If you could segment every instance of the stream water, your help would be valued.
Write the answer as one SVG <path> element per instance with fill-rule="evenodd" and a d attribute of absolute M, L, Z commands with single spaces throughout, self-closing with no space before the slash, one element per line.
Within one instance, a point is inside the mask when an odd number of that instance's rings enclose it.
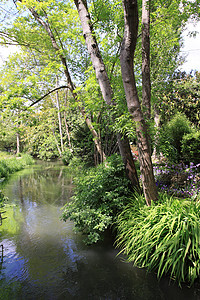
<path fill-rule="evenodd" d="M 6 205 L 7 217 L 0 228 L 0 243 L 3 247 L 3 255 L 0 262 L 0 300 L 10 300 L 14 299 L 27 300 L 31 299 L 36 300 L 62 300 L 66 299 L 87 300 L 115 300 L 119 299 L 134 300 L 179 300 L 185 300 L 200 299 L 200 291 L 198 287 L 189 289 L 185 287 L 179 288 L 175 283 L 169 283 L 169 279 L 165 278 L 158 282 L 155 273 L 148 274 L 142 269 L 134 268 L 132 264 L 126 263 L 122 256 L 117 256 L 117 250 L 113 247 L 111 239 L 107 238 L 105 242 L 92 246 L 83 245 L 82 235 L 73 233 L 73 225 L 71 221 L 64 222 L 60 220 L 61 209 L 73 193 L 73 187 L 72 174 L 68 168 L 54 163 L 44 163 L 35 165 L 13 175 L 1 188 L 9 200 Z"/>

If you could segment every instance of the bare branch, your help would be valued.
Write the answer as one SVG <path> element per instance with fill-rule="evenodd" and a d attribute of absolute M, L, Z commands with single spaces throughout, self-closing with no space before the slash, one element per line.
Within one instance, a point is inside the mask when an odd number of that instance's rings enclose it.
<path fill-rule="evenodd" d="M 44 95 L 31 104 L 29 107 L 31 107 L 38 103 L 46 97 L 52 93 L 60 89 L 65 88 L 69 88 L 70 90 L 70 87 L 65 85 L 55 88 Z"/>

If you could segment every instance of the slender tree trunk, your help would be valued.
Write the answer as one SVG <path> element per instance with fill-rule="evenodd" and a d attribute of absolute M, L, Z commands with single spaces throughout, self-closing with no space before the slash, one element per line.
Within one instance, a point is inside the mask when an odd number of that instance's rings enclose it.
<path fill-rule="evenodd" d="M 94 69 L 96 74 L 96 77 L 100 86 L 101 91 L 103 98 L 108 105 L 114 104 L 113 103 L 113 92 L 110 83 L 102 57 L 96 40 L 91 21 L 89 12 L 87 6 L 87 1 L 83 0 L 74 0 L 76 6 L 78 11 L 82 26 L 83 32 L 83 36 L 85 40 L 86 44 L 92 63 Z"/>
<path fill-rule="evenodd" d="M 63 140 L 62 127 L 62 122 L 60 108 L 60 104 L 58 90 L 56 92 L 56 99 L 58 111 L 58 117 L 59 127 L 60 137 L 61 147 L 61 151 L 64 152 Z M 58 87 L 58 77 L 56 80 L 56 87 Z"/>
<path fill-rule="evenodd" d="M 142 3 L 142 107 L 145 120 L 148 125 L 151 119 L 151 90 L 150 69 L 150 0 L 143 0 Z M 150 148 L 151 153 L 152 155 L 152 146 L 150 133 L 151 132 L 147 131 Z"/>
<path fill-rule="evenodd" d="M 72 150 L 71 140 L 69 131 L 69 127 L 66 120 L 66 113 L 64 110 L 64 118 L 65 128 L 68 140 L 69 148 Z"/>
<path fill-rule="evenodd" d="M 123 0 L 123 4 L 125 24 L 124 38 L 123 39 L 120 58 L 122 75 L 123 82 L 126 98 L 128 109 L 136 125 L 136 130 L 138 153 L 139 153 L 140 167 L 142 179 L 143 189 L 147 205 L 151 205 L 151 200 L 156 201 L 158 197 L 157 192 L 153 171 L 153 168 L 151 159 L 150 148 L 148 139 L 147 128 L 141 108 L 136 86 L 134 71 L 133 61 L 135 48 L 136 46 L 138 30 L 138 8 L 136 0 Z"/>
<path fill-rule="evenodd" d="M 160 152 L 158 155 L 157 151 L 158 139 L 159 133 L 160 119 L 160 115 L 158 110 L 155 105 L 154 108 L 154 126 L 156 130 L 156 133 L 154 139 L 154 147 L 152 155 L 152 159 L 155 160 L 153 161 L 160 160 L 161 156 Z"/>
<path fill-rule="evenodd" d="M 64 69 L 65 76 L 71 92 L 76 102 L 77 101 L 78 103 L 78 98 L 76 93 L 75 92 L 75 87 L 72 81 L 68 68 L 66 58 L 60 53 L 62 52 L 60 47 L 57 42 L 49 23 L 48 20 L 47 15 L 45 22 L 33 8 L 29 8 L 30 11 L 36 20 L 46 31 L 50 38 L 53 47 L 56 53 L 58 53 Z M 101 148 L 101 144 L 98 138 L 98 135 L 92 124 L 92 123 L 82 107 L 79 107 L 80 110 L 92 135 L 93 135 L 93 139 L 98 151 L 100 155 L 103 159 L 105 162 L 106 158 L 105 153 L 103 152 Z"/>
<path fill-rule="evenodd" d="M 138 177 L 133 158 L 131 151 L 130 144 L 128 140 L 129 139 L 123 139 L 118 133 L 118 140 L 120 153 L 122 157 L 125 167 L 125 171 L 127 176 L 130 180 L 136 192 L 141 193 Z M 134 181 L 138 180 L 137 181 L 137 182 Z"/>
<path fill-rule="evenodd" d="M 16 154 L 19 154 L 20 152 L 20 136 L 18 132 L 16 134 L 16 139 L 17 145 Z"/>
<path fill-rule="evenodd" d="M 69 148 L 72 150 L 71 140 L 69 131 L 69 127 L 66 120 L 66 110 L 64 110 L 64 120 L 66 132 L 68 140 Z M 67 109 L 67 104 L 68 94 L 68 90 L 67 88 L 65 95 L 65 109 Z"/>
<path fill-rule="evenodd" d="M 62 156 L 62 152 L 59 146 L 57 139 L 55 135 L 54 129 L 52 127 L 52 131 L 56 144 L 60 157 Z"/>
<path fill-rule="evenodd" d="M 151 116 L 151 91 L 150 70 L 150 0 L 143 0 L 142 5 L 142 103 L 144 116 L 146 120 L 150 120 Z"/>
<path fill-rule="evenodd" d="M 88 9 L 86 0 L 73 0 L 77 8 L 81 22 L 83 31 L 83 35 L 85 39 L 86 44 L 92 63 L 101 91 L 103 98 L 107 105 L 111 106 L 115 105 L 113 98 L 113 92 L 111 86 L 101 54 L 96 40 L 91 21 L 90 16 Z M 139 190 L 138 178 L 134 162 L 131 153 L 130 148 L 124 148 L 126 139 L 126 143 L 129 143 L 126 137 L 122 141 L 120 135 L 118 135 L 118 143 L 120 150 L 125 166 L 126 172 L 128 169 L 127 175 L 130 180 L 136 189 Z M 131 159 L 133 161 L 130 163 Z"/>

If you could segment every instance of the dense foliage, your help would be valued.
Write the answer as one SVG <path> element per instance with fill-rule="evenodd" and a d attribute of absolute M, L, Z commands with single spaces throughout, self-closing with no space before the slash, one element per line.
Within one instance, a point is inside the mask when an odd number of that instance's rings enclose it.
<path fill-rule="evenodd" d="M 199 128 L 200 122 L 200 73 L 198 72 L 188 74 L 179 71 L 174 73 L 171 79 L 168 80 L 166 85 L 158 97 L 158 105 L 162 123 L 166 123 L 170 119 L 178 112 L 185 114 L 190 122 Z"/>
<path fill-rule="evenodd" d="M 181 150 L 184 161 L 188 162 L 192 162 L 196 164 L 200 163 L 200 146 L 199 148 L 200 142 L 200 131 L 198 130 L 199 131 L 194 131 L 191 133 L 183 136 Z"/>
<path fill-rule="evenodd" d="M 162 198 L 162 203 L 148 207 L 136 202 L 130 203 L 119 217 L 117 222 L 118 232 L 118 238 L 117 243 L 124 253 L 128 255 L 128 260 L 134 263 L 135 266 L 141 267 L 145 267 L 150 271 L 157 271 L 158 279 L 165 274 L 169 274 L 171 278 L 177 280 L 179 284 L 185 282 L 192 284 L 200 273 L 200 253 L 199 249 L 200 237 L 200 205 L 199 201 L 183 201 L 172 199 L 165 201 Z"/>
<path fill-rule="evenodd" d="M 105 230 L 111 226 L 119 213 L 129 201 L 129 198 L 132 194 L 129 187 L 129 182 L 125 177 L 123 165 L 120 157 L 116 155 L 112 155 L 107 161 L 106 165 L 99 165 L 97 168 L 93 168 L 85 172 L 75 180 L 76 186 L 74 195 L 70 203 L 66 204 L 62 217 L 64 221 L 68 218 L 74 221 L 74 225 L 76 230 L 80 231 L 87 236 L 86 241 L 88 243 L 94 243 L 103 237 Z"/>
<path fill-rule="evenodd" d="M 184 114 L 178 113 L 177 112 L 167 124 L 163 125 L 160 131 L 157 147 L 159 152 L 160 152 L 167 158 L 171 161 L 176 162 L 180 161 L 182 155 L 181 150 L 183 136 L 192 132 L 192 128 L 190 123 L 189 121 Z"/>

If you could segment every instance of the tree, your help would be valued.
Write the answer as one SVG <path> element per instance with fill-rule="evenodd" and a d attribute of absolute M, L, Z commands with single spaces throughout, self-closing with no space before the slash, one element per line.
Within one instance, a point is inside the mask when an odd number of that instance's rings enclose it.
<path fill-rule="evenodd" d="M 110 81 L 107 74 L 105 65 L 102 58 L 93 28 L 90 16 L 87 5 L 87 1 L 74 0 L 76 6 L 78 11 L 82 26 L 83 34 L 92 63 L 101 91 L 103 98 L 107 105 L 111 107 L 115 105 L 113 97 L 113 92 Z M 135 166 L 132 155 L 130 149 L 130 144 L 125 136 L 123 140 L 119 133 L 118 135 L 118 143 L 125 167 L 126 173 L 128 177 L 132 183 L 134 188 L 139 192 L 139 183 Z"/>
<path fill-rule="evenodd" d="M 144 114 L 145 117 L 146 115 L 146 121 L 150 120 L 151 116 L 151 91 L 150 70 L 150 0 L 143 0 L 142 3 L 142 103 Z"/>
<path fill-rule="evenodd" d="M 121 57 L 120 55 L 122 76 L 127 103 L 129 111 L 136 125 L 136 130 L 138 153 L 139 153 L 140 167 L 142 178 L 143 189 L 147 205 L 151 205 L 151 200 L 156 201 L 158 196 L 153 171 L 152 163 L 151 158 L 150 147 L 148 139 L 147 128 L 141 108 L 136 86 L 133 62 L 135 49 L 137 41 L 138 29 L 138 8 L 137 1 L 124 0 L 123 3 L 125 26 L 124 36 L 121 49 Z"/>

